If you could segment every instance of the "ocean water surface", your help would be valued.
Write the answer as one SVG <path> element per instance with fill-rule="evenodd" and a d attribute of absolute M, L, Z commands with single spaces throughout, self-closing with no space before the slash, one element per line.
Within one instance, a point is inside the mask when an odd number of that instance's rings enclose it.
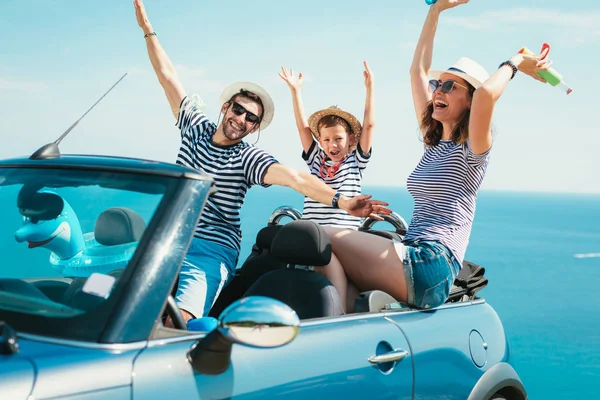
<path fill-rule="evenodd" d="M 475 220 L 466 258 L 485 267 L 489 285 L 479 293 L 494 308 L 501 318 L 510 344 L 512 363 L 526 386 L 530 399 L 587 399 L 598 398 L 598 383 L 600 379 L 600 218 L 600 195 L 542 194 L 481 191 L 479 196 Z M 242 211 L 243 243 L 240 264 L 248 255 L 258 230 L 265 225 L 271 212 L 278 206 L 289 205 L 301 210 L 303 197 L 288 189 L 272 187 L 268 189 L 254 188 L 250 191 Z M 366 187 L 363 192 L 390 203 L 390 208 L 410 221 L 413 203 L 405 188 Z M 376 223 L 375 228 L 386 228 L 387 223 Z"/>

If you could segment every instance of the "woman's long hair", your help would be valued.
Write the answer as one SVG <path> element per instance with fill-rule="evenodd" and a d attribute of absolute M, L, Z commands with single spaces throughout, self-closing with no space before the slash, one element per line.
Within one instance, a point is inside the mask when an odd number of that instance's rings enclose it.
<path fill-rule="evenodd" d="M 433 100 L 430 100 L 427 104 L 421 118 L 420 125 L 420 130 L 423 134 L 423 140 L 426 145 L 430 147 L 436 146 L 442 138 L 443 131 L 443 127 L 442 123 L 432 118 L 433 110 L 434 109 Z M 470 115 L 470 106 L 464 113 L 460 120 L 453 130 L 451 139 L 454 143 L 459 144 L 465 143 L 468 139 L 469 135 L 468 131 Z M 467 82 L 469 90 L 469 95 L 471 102 L 475 89 L 472 85 Z"/>

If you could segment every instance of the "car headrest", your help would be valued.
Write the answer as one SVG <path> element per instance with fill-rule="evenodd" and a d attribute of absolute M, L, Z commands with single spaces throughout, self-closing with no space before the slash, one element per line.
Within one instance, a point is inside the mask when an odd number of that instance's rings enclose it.
<path fill-rule="evenodd" d="M 306 266 L 325 266 L 330 262 L 331 256 L 331 244 L 330 239 L 322 227 L 313 221 L 297 220 L 284 224 L 274 238 L 271 247 L 271 254 L 280 261 L 290 264 Z"/>
<path fill-rule="evenodd" d="M 96 222 L 94 232 L 96 241 L 102 245 L 109 246 L 117 245 L 139 241 L 144 231 L 146 225 L 142 217 L 133 210 L 123 207 L 114 207 L 108 209 L 101 213 Z"/>
<path fill-rule="evenodd" d="M 261 229 L 258 233 L 256 237 L 256 246 L 261 249 L 270 249 L 274 238 L 279 231 L 282 226 L 280 225 L 270 225 Z"/>

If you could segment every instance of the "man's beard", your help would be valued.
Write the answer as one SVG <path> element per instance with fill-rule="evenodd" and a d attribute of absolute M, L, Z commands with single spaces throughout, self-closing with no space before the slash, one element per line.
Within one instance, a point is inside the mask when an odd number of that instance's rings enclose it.
<path fill-rule="evenodd" d="M 230 126 L 230 120 L 227 120 L 223 125 L 223 132 L 225 137 L 230 140 L 240 140 L 244 138 L 249 134 L 250 134 L 251 127 L 243 131 L 238 131 L 234 129 L 234 128 Z"/>
<path fill-rule="evenodd" d="M 233 136 L 229 131 L 228 133 L 228 129 L 224 128 L 223 131 L 225 137 L 229 140 L 236 140 L 243 139 L 247 134 L 248 133 L 243 133 L 238 135 L 234 133 Z"/>

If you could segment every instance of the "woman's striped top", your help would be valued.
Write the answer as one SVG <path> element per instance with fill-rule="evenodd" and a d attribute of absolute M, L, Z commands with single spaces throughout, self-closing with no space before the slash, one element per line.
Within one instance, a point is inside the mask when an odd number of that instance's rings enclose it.
<path fill-rule="evenodd" d="M 459 262 L 463 261 L 470 235 L 476 207 L 477 192 L 483 180 L 489 160 L 490 150 L 482 154 L 474 154 L 471 150 L 468 143 L 458 144 L 451 141 L 441 141 L 437 146 L 427 147 L 423 157 L 408 178 L 407 187 L 414 199 L 414 211 L 405 240 L 437 240 L 449 248 Z"/>

